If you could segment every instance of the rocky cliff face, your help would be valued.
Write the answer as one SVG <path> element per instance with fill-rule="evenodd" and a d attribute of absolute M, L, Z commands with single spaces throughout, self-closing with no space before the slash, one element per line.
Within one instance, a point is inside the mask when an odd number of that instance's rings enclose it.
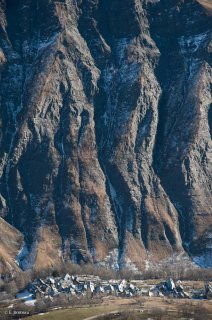
<path fill-rule="evenodd" d="M 12 269 L 18 264 L 21 269 L 55 267 L 67 262 L 85 263 L 89 262 L 116 268 L 126 266 L 140 269 L 148 266 L 149 261 L 162 261 L 174 255 L 189 256 L 200 266 L 212 266 L 212 243 L 211 144 L 212 126 L 211 69 L 211 17 L 198 2 L 190 0 L 59 0 L 0 0 L 0 77 L 1 81 L 0 136 L 0 214 L 12 227 L 7 226 L 19 240 L 20 245 L 15 247 L 10 262 L 4 254 L 1 260 Z M 8 252 L 5 240 L 1 246 Z M 0 228 L 5 229 L 3 219 Z"/>

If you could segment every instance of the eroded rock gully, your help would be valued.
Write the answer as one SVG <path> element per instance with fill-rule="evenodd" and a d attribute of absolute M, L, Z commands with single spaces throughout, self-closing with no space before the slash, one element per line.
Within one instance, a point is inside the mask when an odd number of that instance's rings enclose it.
<path fill-rule="evenodd" d="M 211 151 L 211 16 L 197 1 L 169 0 L 153 1 L 135 0 L 15 0 L 0 0 L 0 68 L 1 86 L 0 133 L 0 199 L 1 227 L 9 229 L 14 238 L 10 245 L 10 255 L 4 240 L 1 244 L 1 268 L 23 268 L 54 268 L 68 261 L 108 265 L 115 268 L 127 266 L 133 269 L 141 269 L 159 261 L 168 261 L 170 257 L 191 259 L 200 266 L 212 266 Z M 15 245 L 18 236 L 19 246 Z"/>

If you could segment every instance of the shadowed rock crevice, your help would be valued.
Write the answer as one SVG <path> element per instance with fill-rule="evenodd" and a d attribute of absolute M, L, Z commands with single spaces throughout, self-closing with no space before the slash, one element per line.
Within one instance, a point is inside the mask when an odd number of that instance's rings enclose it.
<path fill-rule="evenodd" d="M 210 105 L 208 113 L 208 121 L 210 133 L 211 138 L 212 140 L 212 105 Z"/>

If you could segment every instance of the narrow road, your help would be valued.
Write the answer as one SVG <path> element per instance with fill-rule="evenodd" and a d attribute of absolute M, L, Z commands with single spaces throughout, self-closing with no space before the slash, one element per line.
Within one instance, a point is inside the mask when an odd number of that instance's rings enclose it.
<path fill-rule="evenodd" d="M 86 320 L 90 320 L 99 319 L 97 318 L 105 316 L 110 315 L 114 315 L 121 312 L 119 311 L 121 310 L 116 310 L 108 313 L 104 313 L 97 315 L 87 318 L 83 319 Z"/>

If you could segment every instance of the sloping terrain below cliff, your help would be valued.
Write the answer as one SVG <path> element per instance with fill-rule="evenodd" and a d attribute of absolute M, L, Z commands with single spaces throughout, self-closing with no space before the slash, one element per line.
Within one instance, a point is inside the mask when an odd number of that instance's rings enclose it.
<path fill-rule="evenodd" d="M 147 267 L 149 262 L 165 260 L 172 256 L 189 256 L 200 266 L 212 266 L 212 250 L 211 137 L 212 133 L 211 64 L 211 16 L 197 1 L 169 0 L 59 0 L 0 0 L 0 75 L 1 79 L 0 138 L 0 214 L 12 227 L 8 230 L 21 239 L 15 263 L 22 269 L 57 267 L 70 260 L 76 263 L 93 263 L 110 266 L 114 268 L 128 266 L 133 269 Z M 4 240 L 2 245 L 7 252 L 8 241 Z M 10 256 L 9 267 L 14 268 L 10 260 L 15 258 Z"/>

